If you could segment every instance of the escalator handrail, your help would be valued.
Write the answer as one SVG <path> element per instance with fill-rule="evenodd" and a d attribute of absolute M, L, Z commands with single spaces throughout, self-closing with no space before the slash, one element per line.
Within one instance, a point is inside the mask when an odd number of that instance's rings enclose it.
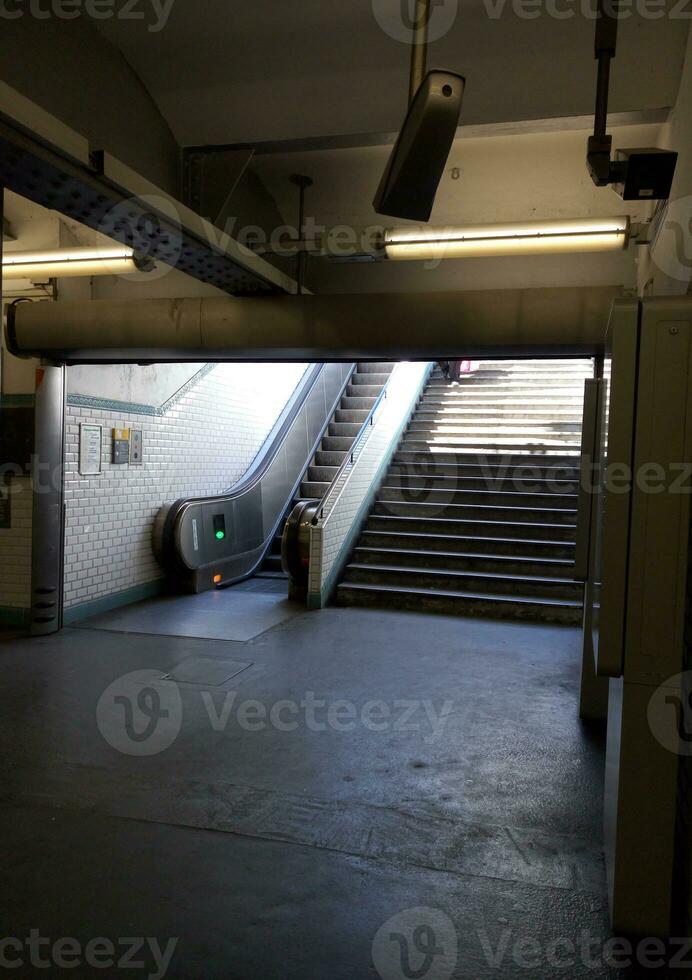
<path fill-rule="evenodd" d="M 190 507 L 212 503 L 222 499 L 232 499 L 250 491 L 262 478 L 279 451 L 285 437 L 311 392 L 325 366 L 324 364 L 313 364 L 306 369 L 269 434 L 254 458 L 249 468 L 238 481 L 225 491 L 219 494 L 178 498 L 167 507 L 164 520 L 159 532 L 155 534 L 155 541 L 158 537 L 159 560 L 165 564 L 179 565 L 176 549 L 172 547 L 174 527 Z"/>
<path fill-rule="evenodd" d="M 177 549 L 173 547 L 174 531 L 190 508 L 216 503 L 220 500 L 236 499 L 252 491 L 261 481 L 281 449 L 284 441 L 327 364 L 312 364 L 305 372 L 269 435 L 246 473 L 225 492 L 207 496 L 179 498 L 168 507 L 158 537 L 161 560 L 186 571 L 180 564 Z M 350 382 L 357 365 L 354 361 L 345 375 L 341 388 L 342 394 Z M 265 542 L 268 549 L 284 514 L 278 517 L 276 526 Z M 329 415 L 312 451 L 312 456 L 331 419 Z M 302 474 L 292 492 L 293 497 L 302 479 Z M 256 564 L 253 571 L 261 564 L 264 554 Z"/>
<path fill-rule="evenodd" d="M 306 576 L 306 567 L 309 561 L 309 546 L 307 538 L 301 538 L 302 530 L 309 525 L 316 526 L 323 517 L 324 505 L 347 467 L 354 463 L 354 453 L 363 440 L 366 432 L 372 427 L 375 414 L 387 396 L 387 390 L 391 377 L 391 371 L 390 376 L 376 399 L 367 416 L 362 423 L 350 449 L 343 460 L 322 497 L 309 500 L 300 500 L 293 507 L 286 521 L 282 538 L 281 554 L 283 571 L 288 574 L 290 580 L 296 583 L 301 581 Z"/>
<path fill-rule="evenodd" d="M 249 468 L 238 481 L 222 493 L 206 496 L 184 498 L 175 502 L 178 512 L 186 505 L 194 505 L 210 503 L 218 500 L 238 497 L 250 491 L 259 483 L 280 450 L 285 437 L 303 406 L 324 368 L 324 363 L 310 366 L 303 375 L 278 419 L 256 455 Z"/>
<path fill-rule="evenodd" d="M 280 450 L 284 439 L 291 427 L 325 366 L 323 363 L 311 366 L 302 378 L 282 414 L 256 456 L 248 471 L 234 484 L 227 490 L 220 493 L 207 496 L 181 498 L 173 504 L 177 515 L 188 506 L 212 503 L 221 499 L 232 499 L 250 491 L 259 483 Z"/>
<path fill-rule="evenodd" d="M 313 364 L 305 371 L 287 404 L 245 474 L 222 495 L 227 496 L 235 496 L 250 489 L 257 483 L 271 463 L 281 447 L 286 434 L 290 428 L 325 366 L 324 364 Z"/>
<path fill-rule="evenodd" d="M 313 526 L 317 526 L 320 520 L 324 518 L 324 512 L 325 502 L 335 489 L 337 482 L 344 470 L 355 462 L 354 457 L 364 440 L 367 430 L 374 425 L 374 417 L 382 403 L 387 397 L 388 388 L 391 381 L 391 374 L 363 424 L 352 445 L 350 450 L 332 481 L 329 488 L 324 495 L 312 521 Z M 434 365 L 430 365 L 428 376 L 432 372 Z M 342 487 L 337 497 L 338 500 L 344 487 Z"/>

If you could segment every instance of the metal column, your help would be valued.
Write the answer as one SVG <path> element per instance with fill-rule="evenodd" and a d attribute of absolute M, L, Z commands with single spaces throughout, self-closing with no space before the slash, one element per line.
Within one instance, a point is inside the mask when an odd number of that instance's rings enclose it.
<path fill-rule="evenodd" d="M 597 676 L 595 655 L 592 638 L 592 601 L 590 592 L 593 587 L 590 571 L 594 563 L 592 544 L 593 529 L 597 521 L 597 510 L 600 505 L 600 462 L 598 458 L 598 448 L 600 440 L 599 421 L 601 402 L 605 390 L 603 380 L 596 378 L 585 381 L 585 390 L 582 435 L 582 450 L 580 464 L 580 480 L 577 516 L 577 537 L 575 557 L 574 578 L 585 582 L 585 590 L 580 701 L 580 718 L 586 722 L 605 723 L 607 718 L 608 698 L 608 679 Z"/>
<path fill-rule="evenodd" d="M 32 483 L 33 503 L 32 526 L 32 595 L 30 628 L 33 635 L 44 635 L 56 632 L 62 627 L 64 539 L 64 478 L 65 368 L 47 365 L 37 369 L 37 381 L 35 401 L 35 442 L 32 460 Z"/>

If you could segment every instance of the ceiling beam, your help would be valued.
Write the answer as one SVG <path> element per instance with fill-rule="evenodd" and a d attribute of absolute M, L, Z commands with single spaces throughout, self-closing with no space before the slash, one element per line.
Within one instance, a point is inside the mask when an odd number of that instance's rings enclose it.
<path fill-rule="evenodd" d="M 140 252 L 146 257 L 157 260 L 232 295 L 296 291 L 293 280 L 182 203 L 176 200 L 107 153 L 87 153 L 87 144 L 56 120 L 40 112 L 38 134 L 29 125 L 32 118 L 27 109 L 27 100 L 20 98 L 16 105 L 7 86 L 0 86 L 0 185 L 33 202 L 63 215 Z"/>
<path fill-rule="evenodd" d="M 256 156 L 394 145 L 399 134 L 393 133 L 358 133 L 257 142 L 242 142 L 227 144 L 185 147 L 184 154 L 197 155 L 233 151 L 252 151 Z M 560 132 L 593 131 L 593 116 L 581 115 L 472 125 L 462 125 L 458 128 L 456 139 L 462 139 Z M 609 125 L 613 128 L 642 125 L 653 125 L 665 123 L 670 116 L 670 107 L 657 108 L 609 114 Z"/>
<path fill-rule="evenodd" d="M 622 293 L 620 286 L 598 287 L 491 290 L 460 292 L 247 297 L 233 300 L 223 298 L 132 301 L 60 302 L 39 308 L 27 303 L 9 309 L 7 332 L 8 347 L 13 353 L 69 363 L 175 362 L 188 361 L 291 361 L 428 360 L 446 357 L 517 356 L 594 354 L 602 349 L 611 305 Z"/>

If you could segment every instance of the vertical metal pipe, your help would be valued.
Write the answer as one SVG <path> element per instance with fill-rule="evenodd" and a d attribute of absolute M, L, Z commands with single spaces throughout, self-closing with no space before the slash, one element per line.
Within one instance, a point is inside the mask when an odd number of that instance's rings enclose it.
<path fill-rule="evenodd" d="M 594 131 L 595 137 L 602 137 L 606 136 L 609 95 L 609 87 L 611 60 L 611 55 L 607 53 L 599 54 Z"/>
<path fill-rule="evenodd" d="M 312 186 L 313 182 L 309 177 L 302 175 L 293 175 L 290 180 L 299 187 L 299 192 L 298 247 L 296 265 L 296 271 L 297 295 L 303 295 L 306 256 L 304 237 L 305 229 L 305 194 L 306 188 Z"/>
<path fill-rule="evenodd" d="M 415 9 L 412 46 L 409 103 L 413 101 L 425 77 L 427 60 L 428 33 L 431 5 L 431 0 L 415 0 Z"/>
<path fill-rule="evenodd" d="M 615 57 L 617 48 L 618 21 L 620 13 L 620 0 L 598 0 L 595 41 L 595 56 L 598 61 L 598 72 L 594 135 L 599 138 L 604 137 L 606 133 L 607 123 L 608 101 L 611 61 Z"/>
<path fill-rule="evenodd" d="M 602 395 L 602 382 L 596 379 L 586 379 L 584 386 L 584 393 L 579 485 L 577 501 L 577 528 L 574 565 L 572 574 L 575 580 L 584 581 L 588 578 L 592 528 L 593 524 L 595 468 L 597 464 L 597 436 L 599 401 Z"/>
<path fill-rule="evenodd" d="M 301 180 L 299 191 L 299 211 L 298 234 L 299 243 L 298 247 L 296 277 L 297 282 L 298 294 L 302 294 L 303 290 L 305 269 L 305 253 L 302 248 L 303 234 L 303 230 L 305 226 L 305 185 Z"/>

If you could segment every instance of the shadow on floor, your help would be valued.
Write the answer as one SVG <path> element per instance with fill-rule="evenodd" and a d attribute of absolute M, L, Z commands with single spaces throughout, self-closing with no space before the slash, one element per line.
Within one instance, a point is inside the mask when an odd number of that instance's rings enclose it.
<path fill-rule="evenodd" d="M 266 623 L 265 599 L 285 600 L 249 589 L 189 598 L 184 617 L 166 600 L 143 604 L 44 639 L 9 641 L 0 662 L 1 823 L 4 840 L 12 842 L 0 872 L 11 907 L 3 917 L 5 936 L 26 938 L 39 929 L 47 957 L 60 937 L 75 937 L 83 955 L 71 976 L 104 975 L 83 961 L 89 940 L 106 936 L 119 951 L 122 937 L 142 936 L 142 976 L 156 975 L 157 950 L 173 953 L 164 975 L 171 978 L 290 978 L 335 980 L 361 978 L 609 977 L 626 975 L 606 967 L 601 954 L 608 930 L 601 838 L 602 745 L 578 723 L 579 633 L 565 628 L 358 609 L 292 610 L 245 640 L 236 637 Z M 166 628 L 204 621 L 231 639 L 165 634 Z M 21 976 L 62 976 L 33 967 L 23 946 Z M 578 943 L 591 939 L 590 960 Z M 570 965 L 556 968 L 555 954 Z"/>

